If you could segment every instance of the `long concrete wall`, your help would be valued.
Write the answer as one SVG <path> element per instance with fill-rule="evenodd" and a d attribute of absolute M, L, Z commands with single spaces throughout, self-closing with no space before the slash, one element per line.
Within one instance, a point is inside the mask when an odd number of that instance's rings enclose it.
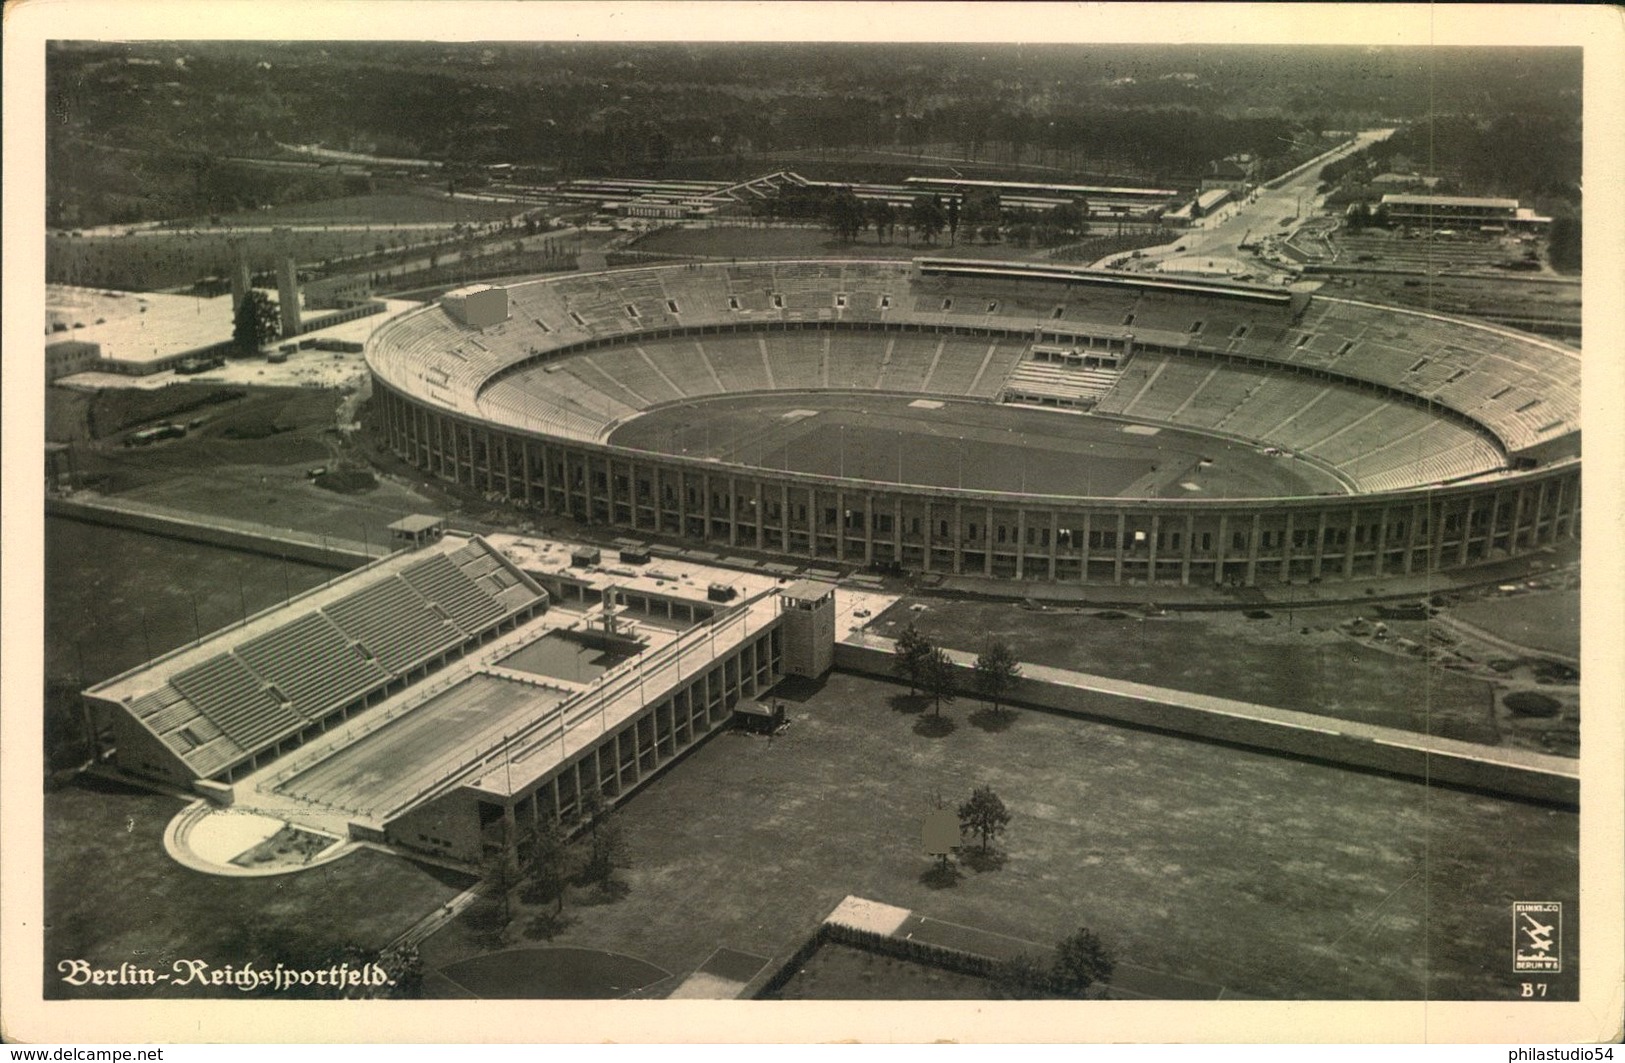
<path fill-rule="evenodd" d="M 1216 741 L 1526 799 L 1579 807 L 1578 762 L 1516 750 L 1486 747 L 1394 729 L 1352 724 L 1303 712 L 1265 708 L 1191 694 L 1186 705 L 1157 699 L 1159 688 L 1076 675 L 1085 685 L 1064 682 L 1059 671 L 1023 666 L 1028 673 L 1019 678 L 1009 698 L 1010 703 L 1155 729 L 1204 740 Z M 843 671 L 894 679 L 892 647 L 841 642 L 835 648 L 835 666 Z M 962 690 L 971 689 L 971 655 L 951 651 Z M 1165 697 L 1181 697 L 1183 692 L 1159 691 Z"/>
<path fill-rule="evenodd" d="M 261 554 L 345 571 L 387 554 L 386 547 L 372 545 L 370 555 L 364 545 L 346 540 L 277 531 L 139 504 L 100 499 L 95 501 L 48 497 L 45 502 L 47 515 Z"/>

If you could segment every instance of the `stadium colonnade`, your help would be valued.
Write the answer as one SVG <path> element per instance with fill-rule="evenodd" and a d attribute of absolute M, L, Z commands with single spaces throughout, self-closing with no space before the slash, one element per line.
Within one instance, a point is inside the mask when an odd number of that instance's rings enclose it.
<path fill-rule="evenodd" d="M 668 266 L 545 279 L 508 286 L 505 312 L 473 323 L 443 303 L 407 313 L 377 332 L 368 347 L 376 404 L 392 451 L 424 471 L 532 508 L 626 531 L 849 566 L 894 566 L 919 572 L 1061 582 L 1246 585 L 1420 574 L 1527 554 L 1580 534 L 1578 352 L 1522 334 L 1439 315 L 1259 287 L 1038 266 L 937 260 L 896 263 L 793 262 Z M 1055 496 L 909 485 L 803 473 L 613 445 L 613 427 L 663 403 L 760 390 L 858 389 L 988 401 L 1008 400 L 1036 348 L 1057 344 L 1103 355 L 1113 374 L 1080 404 L 1127 418 L 1300 447 L 1342 471 L 1351 493 L 1269 498 L 1138 498 Z M 1363 456 L 1386 449 L 1381 426 L 1412 441 L 1379 477 L 1347 476 Z M 874 371 L 836 370 L 830 336 L 871 343 Z M 927 338 L 915 369 L 903 365 L 903 337 Z M 788 352 L 824 365 L 810 375 L 787 362 Z M 1280 415 L 1260 419 L 1261 393 L 1281 402 Z M 1156 405 L 1157 390 L 1184 378 L 1183 391 Z M 794 336 L 821 337 L 822 347 L 785 347 Z M 672 362 L 676 349 L 700 369 Z"/>

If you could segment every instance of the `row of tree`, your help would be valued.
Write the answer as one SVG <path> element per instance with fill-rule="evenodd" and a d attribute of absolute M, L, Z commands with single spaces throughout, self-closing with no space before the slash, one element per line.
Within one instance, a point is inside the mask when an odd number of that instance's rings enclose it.
<path fill-rule="evenodd" d="M 1019 954 L 1001 963 L 994 971 L 991 984 L 999 995 L 1012 999 L 1030 999 L 1047 997 L 1080 998 L 1087 996 L 1091 987 L 1108 981 L 1115 970 L 1116 960 L 1111 948 L 1090 928 L 1082 927 L 1057 943 L 1049 964 L 1029 954 Z"/>
<path fill-rule="evenodd" d="M 1030 208 L 1004 209 L 996 191 L 982 190 L 944 199 L 940 194 L 919 194 L 903 209 L 884 199 L 861 200 L 848 186 L 835 189 L 797 189 L 778 199 L 764 202 L 761 211 L 775 217 L 818 219 L 842 244 L 856 241 L 866 229 L 874 229 L 876 242 L 891 242 L 900 226 L 906 236 L 916 233 L 931 244 L 946 230 L 951 245 L 956 244 L 962 231 L 969 238 L 993 244 L 1008 230 L 1012 239 L 1024 246 L 1035 241 L 1044 247 L 1089 233 L 1089 204 L 1081 198 L 1041 213 Z"/>
<path fill-rule="evenodd" d="M 617 893 L 616 870 L 627 866 L 625 842 L 619 819 L 597 788 L 582 793 L 578 816 L 587 827 L 587 846 L 584 854 L 572 851 L 565 825 L 556 817 L 545 815 L 533 826 L 525 828 L 514 846 L 506 835 L 499 850 L 486 860 L 483 870 L 487 881 L 500 900 L 504 926 L 511 918 L 511 892 L 520 885 L 529 882 L 536 901 L 553 904 L 555 917 L 562 914 L 570 882 L 595 888 L 608 896 Z"/>
<path fill-rule="evenodd" d="M 933 699 L 934 711 L 939 715 L 942 702 L 954 702 L 958 693 L 958 679 L 955 666 L 945 650 L 933 644 L 911 622 L 895 640 L 893 668 L 895 675 L 908 681 L 911 694 L 922 691 Z M 1005 711 L 1003 703 L 1020 677 L 1021 669 L 1010 646 L 1001 640 L 991 639 L 972 664 L 972 679 L 975 692 L 988 702 L 993 712 L 1002 715 Z"/>

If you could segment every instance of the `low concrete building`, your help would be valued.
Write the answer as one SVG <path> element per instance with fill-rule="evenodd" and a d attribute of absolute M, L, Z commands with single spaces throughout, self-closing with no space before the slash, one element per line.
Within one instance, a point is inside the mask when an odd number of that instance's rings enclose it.
<path fill-rule="evenodd" d="M 498 324 L 507 320 L 509 312 L 508 293 L 505 288 L 487 285 L 475 285 L 448 292 L 441 298 L 441 304 L 454 319 L 470 327 L 483 328 Z"/>
<path fill-rule="evenodd" d="M 72 340 L 48 344 L 45 349 L 46 360 L 45 379 L 49 383 L 66 376 L 97 369 L 101 358 L 101 348 L 98 343 Z"/>

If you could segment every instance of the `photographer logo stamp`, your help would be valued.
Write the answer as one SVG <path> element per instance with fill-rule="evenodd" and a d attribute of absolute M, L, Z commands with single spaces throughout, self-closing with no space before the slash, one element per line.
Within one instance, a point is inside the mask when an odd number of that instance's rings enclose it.
<path fill-rule="evenodd" d="M 1562 906 L 1560 902 L 1515 902 L 1512 909 L 1514 968 L 1515 972 L 1543 972 L 1558 973 L 1562 971 L 1561 938 Z"/>

